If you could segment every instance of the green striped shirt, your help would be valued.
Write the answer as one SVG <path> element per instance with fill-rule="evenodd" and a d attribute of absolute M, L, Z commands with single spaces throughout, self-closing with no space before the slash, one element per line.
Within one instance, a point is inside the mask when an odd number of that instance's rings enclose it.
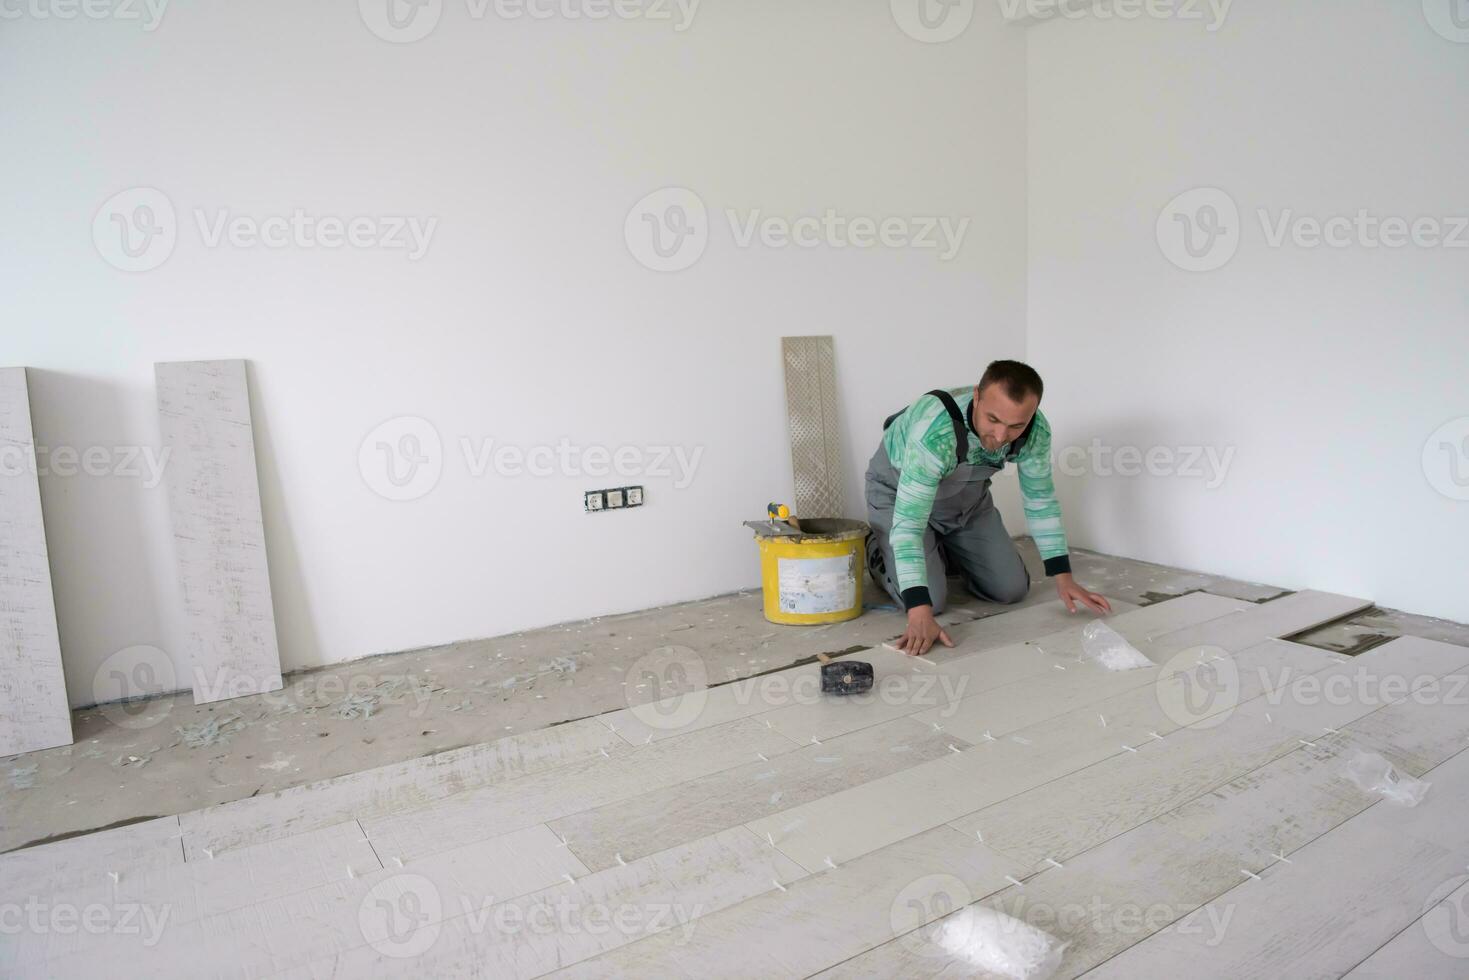
<path fill-rule="evenodd" d="M 940 482 L 958 468 L 956 438 L 951 418 L 939 398 L 925 394 L 893 421 L 884 434 L 884 447 L 894 468 L 900 472 L 890 538 L 896 566 L 894 571 L 900 591 L 929 585 L 923 540 Z M 1051 431 L 1045 415 L 1037 410 L 1030 434 L 1016 461 L 1027 526 L 1051 575 L 1069 569 L 1069 562 L 1062 561 L 1069 551 L 1053 481 L 1051 463 Z M 970 426 L 968 464 L 1002 467 L 1011 448 L 1008 443 L 995 453 L 986 451 Z M 949 390 L 968 421 L 975 390 L 971 386 Z"/>

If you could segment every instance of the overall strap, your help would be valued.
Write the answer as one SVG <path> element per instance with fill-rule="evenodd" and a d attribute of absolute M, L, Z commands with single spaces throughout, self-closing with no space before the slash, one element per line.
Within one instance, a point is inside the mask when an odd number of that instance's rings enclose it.
<path fill-rule="evenodd" d="M 950 417 L 955 430 L 957 460 L 960 465 L 966 462 L 968 451 L 968 428 L 962 412 L 949 391 L 938 389 L 928 393 L 941 401 Z M 884 431 L 904 412 L 901 411 L 887 418 L 884 424 Z M 1029 434 L 1028 428 L 1025 435 Z"/>

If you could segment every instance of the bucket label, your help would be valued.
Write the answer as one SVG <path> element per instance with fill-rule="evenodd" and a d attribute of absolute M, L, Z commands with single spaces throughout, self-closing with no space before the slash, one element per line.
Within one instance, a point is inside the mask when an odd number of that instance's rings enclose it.
<path fill-rule="evenodd" d="M 857 579 L 855 569 L 855 554 L 830 558 L 812 559 L 778 558 L 779 607 L 782 613 L 807 614 L 821 614 L 841 612 L 851 609 L 856 603 Z"/>

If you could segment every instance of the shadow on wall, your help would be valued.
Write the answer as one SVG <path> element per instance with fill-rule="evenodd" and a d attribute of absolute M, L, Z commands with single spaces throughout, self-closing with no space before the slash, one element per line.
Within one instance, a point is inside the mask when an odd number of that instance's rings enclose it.
<path fill-rule="evenodd" d="M 1052 448 L 1053 476 L 1069 541 L 1072 545 L 1129 557 L 1159 554 L 1158 549 L 1177 536 L 1178 530 L 1165 524 L 1167 511 L 1151 507 L 1142 482 L 1160 478 L 1143 474 L 1130 476 L 1120 473 L 1118 453 L 1130 446 L 1145 454 L 1152 447 L 1170 445 L 1169 435 L 1153 418 L 1122 419 L 1105 429 L 1065 426 L 1065 435 L 1054 435 Z M 1130 471 L 1131 463 L 1123 463 L 1122 471 Z"/>
<path fill-rule="evenodd" d="M 164 478 L 168 457 L 162 451 L 154 386 L 133 389 L 118 381 L 28 368 L 37 465 L 69 703 L 78 708 L 123 697 L 190 689 L 190 670 Z M 257 466 L 277 633 L 284 667 L 311 663 L 320 644 L 308 610 L 302 569 L 289 522 L 268 426 L 264 423 L 251 366 L 247 365 Z"/>
<path fill-rule="evenodd" d="M 175 678 L 187 676 L 178 642 L 182 635 L 171 556 L 161 454 L 156 422 L 146 427 L 135 421 L 145 395 L 116 381 L 31 368 L 28 373 L 43 514 L 69 701 L 74 706 L 92 705 L 108 689 L 97 678 L 113 653 L 138 645 L 158 646 L 173 661 Z M 158 679 L 161 687 L 174 687 L 166 676 Z"/>
<path fill-rule="evenodd" d="M 321 655 L 320 639 L 310 612 L 305 579 L 295 536 L 291 532 L 290 519 L 270 430 L 256 378 L 257 369 L 253 362 L 246 361 L 246 376 L 248 389 L 273 609 L 283 672 L 325 662 Z"/>

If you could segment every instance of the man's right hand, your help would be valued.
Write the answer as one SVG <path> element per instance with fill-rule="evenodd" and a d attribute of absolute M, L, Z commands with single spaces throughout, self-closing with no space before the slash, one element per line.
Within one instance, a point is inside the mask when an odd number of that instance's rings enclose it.
<path fill-rule="evenodd" d="M 955 645 L 950 637 L 938 624 L 933 614 L 933 607 L 930 605 L 916 606 L 908 611 L 908 628 L 895 644 L 898 649 L 911 656 L 921 656 L 930 651 L 936 640 L 951 648 Z"/>

